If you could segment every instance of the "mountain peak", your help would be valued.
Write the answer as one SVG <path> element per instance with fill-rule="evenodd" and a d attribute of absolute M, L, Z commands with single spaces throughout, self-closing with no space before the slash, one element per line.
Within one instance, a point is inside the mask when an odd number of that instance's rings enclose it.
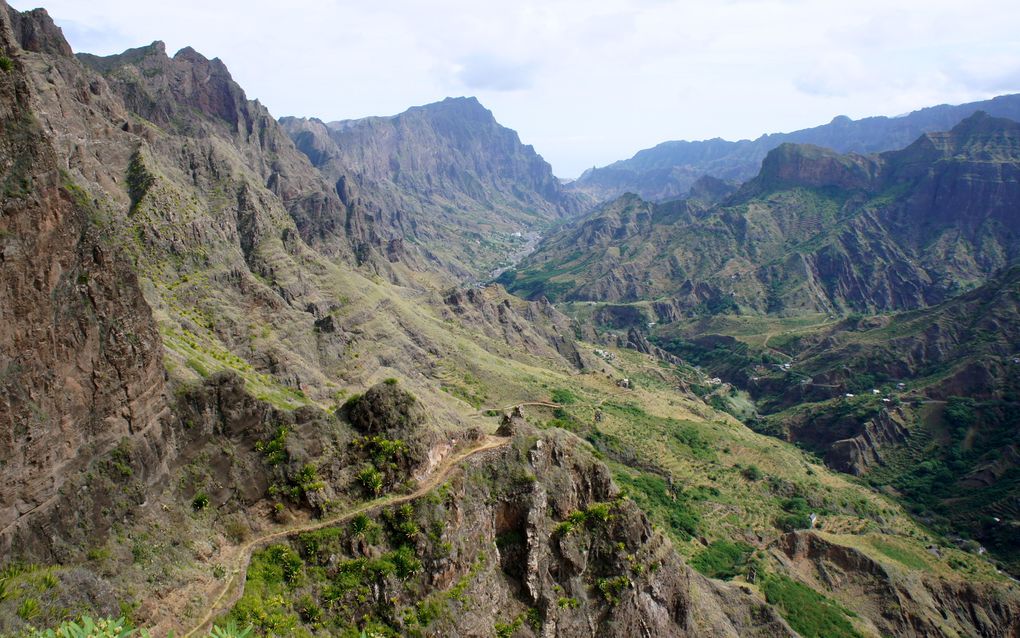
<path fill-rule="evenodd" d="M 977 111 L 961 121 L 947 132 L 926 133 L 905 149 L 882 154 L 902 166 L 921 165 L 941 157 L 945 158 L 956 157 L 980 161 L 1020 160 L 1020 123 L 1009 119 L 993 116 L 984 111 Z"/>
<path fill-rule="evenodd" d="M 490 110 L 484 107 L 475 96 L 462 97 L 447 97 L 440 101 L 408 109 L 405 113 L 420 112 L 449 115 L 454 117 L 479 121 L 487 121 L 496 122 L 494 115 Z"/>
<path fill-rule="evenodd" d="M 978 135 L 1020 129 L 1020 123 L 1010 119 L 992 116 L 987 111 L 979 110 L 961 121 L 950 130 L 950 134 L 958 137 Z"/>
<path fill-rule="evenodd" d="M 875 160 L 853 153 L 844 155 L 830 149 L 808 144 L 784 143 L 767 153 L 758 176 L 753 182 L 758 188 L 773 188 L 779 186 L 798 186 L 817 187 L 834 186 L 845 189 L 858 189 L 868 187 L 876 172 L 877 166 Z"/>
<path fill-rule="evenodd" d="M 61 28 L 56 25 L 46 10 L 41 8 L 20 12 L 12 7 L 6 6 L 11 23 L 12 30 L 19 45 L 27 51 L 72 57 L 73 53 L 62 32 Z"/>

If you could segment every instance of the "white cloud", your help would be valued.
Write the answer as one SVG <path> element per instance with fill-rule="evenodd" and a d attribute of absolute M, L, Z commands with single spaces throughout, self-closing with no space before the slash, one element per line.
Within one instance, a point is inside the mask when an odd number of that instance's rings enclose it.
<path fill-rule="evenodd" d="M 482 53 L 465 57 L 455 65 L 454 75 L 458 83 L 468 90 L 511 91 L 532 88 L 538 67 L 535 62 L 517 62 L 490 54 Z"/>
<path fill-rule="evenodd" d="M 251 97 L 257 97 L 277 115 L 314 115 L 328 120 L 396 112 L 452 94 L 474 93 L 504 124 L 515 128 L 551 162 L 559 175 L 571 176 L 594 164 L 605 164 L 667 139 L 740 138 L 824 123 L 839 113 L 854 117 L 899 113 L 931 104 L 979 99 L 1020 88 L 1020 45 L 1014 31 L 1020 20 L 1020 4 L 1012 0 L 976 0 L 962 5 L 954 0 L 840 0 L 519 0 L 512 2 L 457 0 L 358 2 L 351 0 L 296 0 L 286 3 L 257 0 L 179 0 L 173 3 L 151 0 L 12 0 L 22 10 L 41 2 L 64 28 L 75 50 L 109 54 L 161 38 L 171 52 L 188 45 L 211 57 L 221 57 Z"/>

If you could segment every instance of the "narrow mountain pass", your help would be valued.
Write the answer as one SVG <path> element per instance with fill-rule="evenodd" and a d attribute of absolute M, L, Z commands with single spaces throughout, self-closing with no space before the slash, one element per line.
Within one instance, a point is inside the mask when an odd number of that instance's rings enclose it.
<path fill-rule="evenodd" d="M 191 629 L 181 634 L 183 638 L 189 638 L 209 630 L 217 616 L 230 610 L 243 594 L 247 572 L 253 553 L 273 541 L 343 523 L 358 515 L 374 511 L 383 507 L 397 505 L 418 499 L 437 487 L 465 462 L 487 452 L 504 447 L 510 443 L 510 438 L 491 435 L 486 435 L 479 444 L 454 455 L 445 461 L 440 468 L 415 490 L 409 494 L 384 496 L 358 505 L 339 514 L 326 518 L 309 521 L 282 529 L 278 529 L 250 540 L 234 549 L 221 564 L 225 569 L 226 576 L 219 594 L 212 600 L 206 613 Z"/>

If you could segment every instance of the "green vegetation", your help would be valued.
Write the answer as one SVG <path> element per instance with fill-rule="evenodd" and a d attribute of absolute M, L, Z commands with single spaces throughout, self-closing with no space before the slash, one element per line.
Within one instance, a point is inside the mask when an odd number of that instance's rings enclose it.
<path fill-rule="evenodd" d="M 198 492 L 194 497 L 192 501 L 192 506 L 195 511 L 200 511 L 205 509 L 209 506 L 210 502 L 209 496 L 204 492 Z"/>
<path fill-rule="evenodd" d="M 706 576 L 727 580 L 746 573 L 754 548 L 742 542 L 732 542 L 720 539 L 713 542 L 690 561 L 691 566 Z"/>
<path fill-rule="evenodd" d="M 694 498 L 675 486 L 672 490 L 661 477 L 650 474 L 638 474 L 626 472 L 616 474 L 616 480 L 623 486 L 628 489 L 628 493 L 640 507 L 659 523 L 664 525 L 667 531 L 680 540 L 689 540 L 699 533 L 701 521 L 700 515 L 693 503 Z"/>
<path fill-rule="evenodd" d="M 398 469 L 398 461 L 405 457 L 409 450 L 407 443 L 400 439 L 389 439 L 376 435 L 356 439 L 353 444 L 357 448 L 364 450 L 371 460 L 374 466 L 379 469 L 394 470 Z"/>
<path fill-rule="evenodd" d="M 364 467 L 358 474 L 357 478 L 367 492 L 373 496 L 377 496 L 381 494 L 384 484 L 384 478 L 382 473 L 374 467 L 369 465 Z"/>
<path fill-rule="evenodd" d="M 596 580 L 596 588 L 605 600 L 611 605 L 615 605 L 619 603 L 622 592 L 630 586 L 631 582 L 627 576 L 619 576 L 611 578 L 600 578 Z"/>
<path fill-rule="evenodd" d="M 800 529 L 807 529 L 811 527 L 810 508 L 806 500 L 800 496 L 796 496 L 787 499 L 782 502 L 781 506 L 785 513 L 777 518 L 775 523 L 777 528 L 786 532 L 791 532 Z"/>
<path fill-rule="evenodd" d="M 6 56 L 0 56 L 0 69 L 4 72 L 9 72 L 13 70 L 14 63 L 12 59 Z"/>
<path fill-rule="evenodd" d="M 552 390 L 551 397 L 553 402 L 563 405 L 567 405 L 575 403 L 577 401 L 577 397 L 574 393 L 567 389 L 558 388 Z"/>
<path fill-rule="evenodd" d="M 613 503 L 597 502 L 590 505 L 583 510 L 578 510 L 570 513 L 565 520 L 560 522 L 554 529 L 554 533 L 561 536 L 565 536 L 587 527 L 594 527 L 607 522 L 612 518 Z"/>
<path fill-rule="evenodd" d="M 525 618 L 522 614 L 509 623 L 505 623 L 497 621 L 494 625 L 494 633 L 496 638 L 511 638 L 517 630 L 523 626 Z"/>
<path fill-rule="evenodd" d="M 141 199 L 145 196 L 156 181 L 155 176 L 150 172 L 140 151 L 135 151 L 130 160 L 128 167 L 128 173 L 127 177 L 128 189 L 132 204 L 132 209 L 138 206 Z"/>
<path fill-rule="evenodd" d="M 603 411 L 625 420 L 635 429 L 639 431 L 653 431 L 660 430 L 668 433 L 668 440 L 672 447 L 676 448 L 677 453 L 687 455 L 697 459 L 710 460 L 715 458 L 715 453 L 709 441 L 703 433 L 703 429 L 698 423 L 656 416 L 649 414 L 638 405 L 630 403 L 623 403 L 605 402 L 603 406 Z"/>
<path fill-rule="evenodd" d="M 747 480 L 752 481 L 756 481 L 760 480 L 764 476 L 758 466 L 752 464 L 742 470 L 742 474 Z"/>
<path fill-rule="evenodd" d="M 900 544 L 874 537 L 869 539 L 870 544 L 882 554 L 912 569 L 923 571 L 931 571 L 931 567 L 926 560 L 912 550 Z"/>
<path fill-rule="evenodd" d="M 145 629 L 136 629 L 123 617 L 118 619 L 106 618 L 94 619 L 88 616 L 84 616 L 78 621 L 65 621 L 55 628 L 42 630 L 29 630 L 20 635 L 19 638 L 150 638 L 150 633 Z M 248 638 L 253 628 L 239 629 L 235 622 L 230 622 L 225 625 L 215 625 L 204 638 Z"/>
<path fill-rule="evenodd" d="M 806 586 L 785 576 L 777 574 L 768 574 L 761 586 L 767 602 L 775 606 L 795 631 L 805 638 L 861 638 L 848 619 L 846 611 L 830 600 Z"/>
<path fill-rule="evenodd" d="M 266 441 L 261 440 L 255 443 L 255 450 L 263 454 L 267 463 L 272 466 L 279 465 L 285 463 L 290 459 L 286 447 L 286 438 L 288 434 L 288 429 L 282 425 L 277 431 L 273 438 Z"/>

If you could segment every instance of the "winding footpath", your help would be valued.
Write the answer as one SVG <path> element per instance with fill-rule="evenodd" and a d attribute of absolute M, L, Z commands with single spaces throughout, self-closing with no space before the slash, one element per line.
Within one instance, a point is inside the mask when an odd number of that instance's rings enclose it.
<path fill-rule="evenodd" d="M 440 469 L 432 474 L 412 493 L 386 496 L 360 504 L 337 515 L 277 530 L 250 540 L 236 548 L 234 556 L 228 558 L 224 567 L 229 567 L 221 591 L 210 603 L 206 614 L 188 631 L 181 634 L 181 638 L 191 638 L 209 630 L 215 618 L 233 607 L 244 593 L 246 576 L 253 552 L 269 543 L 298 534 L 340 524 L 358 515 L 384 507 L 400 504 L 420 498 L 441 484 L 464 462 L 473 457 L 509 445 L 509 438 L 486 435 L 478 445 L 454 455 L 443 462 Z"/>

